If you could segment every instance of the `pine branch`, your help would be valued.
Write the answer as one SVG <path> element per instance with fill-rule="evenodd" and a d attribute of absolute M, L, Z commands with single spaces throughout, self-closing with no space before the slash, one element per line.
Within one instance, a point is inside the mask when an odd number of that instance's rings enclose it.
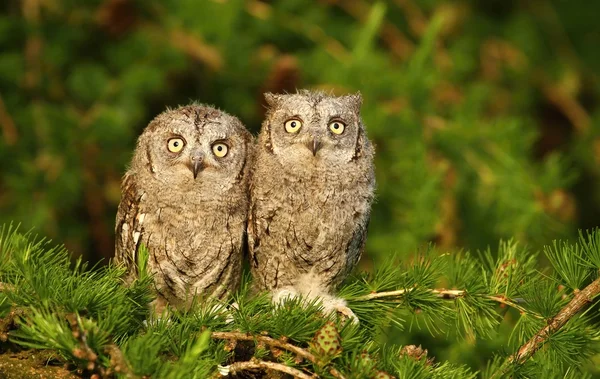
<path fill-rule="evenodd" d="M 297 369 L 278 363 L 267 361 L 258 361 L 250 360 L 252 361 L 236 362 L 226 367 L 229 374 L 234 374 L 242 371 L 251 370 L 273 370 L 288 374 L 294 376 L 295 378 L 308 379 L 314 378 L 314 376 L 307 374 Z"/>
<path fill-rule="evenodd" d="M 143 278 L 126 288 L 121 285 L 122 269 L 110 266 L 93 271 L 79 261 L 72 268 L 65 250 L 48 249 L 46 245 L 30 243 L 24 237 L 16 236 L 4 242 L 11 254 L 3 263 L 6 267 L 0 280 L 0 304 L 3 315 L 22 307 L 25 311 L 17 324 L 5 316 L 5 326 L 0 325 L 0 337 L 28 348 L 54 350 L 85 373 L 105 376 L 116 375 L 127 377 L 209 377 L 218 365 L 220 373 L 262 372 L 308 378 L 320 375 L 340 379 L 348 375 L 371 377 L 375 375 L 409 373 L 417 379 L 434 375 L 442 378 L 475 376 L 470 369 L 445 363 L 433 364 L 422 359 L 412 360 L 402 359 L 402 350 L 396 347 L 388 349 L 380 347 L 373 337 L 378 325 L 388 322 L 390 314 L 399 306 L 422 311 L 424 321 L 433 324 L 442 320 L 440 330 L 454 320 L 458 329 L 475 338 L 495 329 L 499 323 L 498 304 L 514 308 L 523 314 L 515 328 L 518 346 L 535 335 L 511 357 L 498 359 L 488 368 L 486 378 L 507 375 L 511 369 L 541 370 L 542 365 L 554 364 L 559 374 L 566 367 L 574 367 L 597 351 L 594 341 L 599 337 L 587 317 L 576 316 L 600 293 L 600 278 L 581 291 L 575 290 L 572 298 L 563 299 L 564 292 L 556 290 L 556 281 L 539 273 L 524 252 L 508 244 L 504 254 L 483 267 L 470 257 L 454 256 L 449 265 L 445 257 L 426 256 L 401 269 L 393 265 L 370 276 L 366 275 L 350 283 L 340 295 L 361 311 L 361 329 L 345 323 L 342 327 L 323 318 L 321 304 L 317 301 L 308 302 L 298 297 L 276 308 L 266 296 L 252 296 L 247 292 L 248 281 L 236 299 L 238 308 L 231 322 L 226 322 L 226 313 L 215 309 L 213 302 L 201 302 L 191 309 L 174 313 L 170 319 L 141 326 L 142 320 L 147 320 L 151 277 Z M 562 281 L 584 288 L 581 277 L 588 281 L 600 259 L 600 237 L 595 236 L 585 247 L 559 248 L 550 257 Z M 551 354 L 541 354 L 521 368 L 543 345 Z M 143 272 L 145 258 L 140 253 L 140 267 Z M 244 349 L 235 349 L 236 343 L 242 342 Z M 249 342 L 252 358 L 246 356 Z M 571 266 L 567 258 L 578 259 Z"/>
<path fill-rule="evenodd" d="M 409 289 L 404 289 L 392 291 L 380 292 L 375 292 L 356 298 L 355 301 L 367 301 L 385 298 L 389 298 L 400 297 L 413 290 L 414 288 Z M 503 295 L 487 295 L 486 298 L 511 307 L 522 313 L 528 313 L 526 309 L 518 304 L 519 300 L 517 299 L 510 299 Z M 432 289 L 431 292 L 435 294 L 440 298 L 448 300 L 452 300 L 460 297 L 464 297 L 468 291 L 464 290 Z"/>
<path fill-rule="evenodd" d="M 292 344 L 277 340 L 267 336 L 255 335 L 238 332 L 213 332 L 210 337 L 217 339 L 233 340 L 252 341 L 258 341 L 270 346 L 275 347 L 289 351 L 315 364 L 318 364 L 318 360 L 316 356 L 306 350 Z M 339 379 L 345 379 L 345 377 L 335 369 L 333 367 L 330 371 L 331 375 Z"/>
<path fill-rule="evenodd" d="M 357 299 L 354 300 L 359 301 L 366 301 L 389 297 L 399 297 L 413 290 L 412 288 L 407 290 L 405 289 L 397 290 L 393 291 L 377 292 L 373 292 L 369 294 L 355 298 Z"/>
<path fill-rule="evenodd" d="M 557 332 L 572 318 L 577 314 L 597 296 L 600 294 L 600 277 L 585 288 L 575 294 L 572 300 L 564 307 L 549 321 L 547 325 L 538 332 L 523 345 L 519 349 L 515 354 L 511 355 L 503 366 L 504 368 L 496 373 L 492 378 L 500 377 L 506 373 L 512 364 L 521 365 L 534 355 L 546 342 L 550 336 Z"/>

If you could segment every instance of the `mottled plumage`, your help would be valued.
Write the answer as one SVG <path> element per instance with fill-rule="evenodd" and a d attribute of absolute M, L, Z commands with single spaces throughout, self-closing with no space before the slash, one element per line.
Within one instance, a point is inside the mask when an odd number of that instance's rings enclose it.
<path fill-rule="evenodd" d="M 361 98 L 359 94 L 335 97 L 320 92 L 300 91 L 299 93 L 281 95 L 265 94 L 269 108 L 258 139 L 250 188 L 251 198 L 248 232 L 251 267 L 255 284 L 259 290 L 272 290 L 274 299 L 298 293 L 312 297 L 318 296 L 338 307 L 339 302 L 329 295 L 357 264 L 364 246 L 375 184 L 372 143 L 368 140 L 360 115 Z"/>
<path fill-rule="evenodd" d="M 149 251 L 148 269 L 154 276 L 158 307 L 162 308 L 167 302 L 177 307 L 188 306 L 192 296 L 199 294 L 222 298 L 227 293 L 238 288 L 241 273 L 242 249 L 248 209 L 248 176 L 252 137 L 238 119 L 223 112 L 204 105 L 189 105 L 162 113 L 149 124 L 139 138 L 131 164 L 123 179 L 121 200 L 116 219 L 116 260 L 123 263 L 129 270 L 129 280 L 136 275 L 136 258 L 140 244 L 145 244 Z"/>

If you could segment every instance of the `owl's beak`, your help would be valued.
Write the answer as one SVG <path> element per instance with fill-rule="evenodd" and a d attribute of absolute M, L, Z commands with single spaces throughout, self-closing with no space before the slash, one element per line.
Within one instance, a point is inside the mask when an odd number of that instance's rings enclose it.
<path fill-rule="evenodd" d="M 199 172 L 204 168 L 203 161 L 203 157 L 200 155 L 196 155 L 192 157 L 191 167 L 190 167 L 193 173 L 194 179 L 196 179 Z"/>
<path fill-rule="evenodd" d="M 318 151 L 321 147 L 322 145 L 320 141 L 319 141 L 317 137 L 313 137 L 313 140 L 311 141 L 307 144 L 309 148 L 313 154 L 315 157 Z"/>

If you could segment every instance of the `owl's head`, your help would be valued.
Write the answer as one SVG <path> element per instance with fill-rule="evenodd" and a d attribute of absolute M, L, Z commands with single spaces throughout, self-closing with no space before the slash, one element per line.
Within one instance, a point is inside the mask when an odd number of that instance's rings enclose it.
<path fill-rule="evenodd" d="M 303 167 L 317 166 L 323 168 L 333 165 L 340 165 L 350 162 L 358 157 L 367 141 L 360 115 L 362 100 L 360 93 L 336 97 L 317 92 L 303 90 L 295 94 L 264 94 L 269 108 L 263 130 L 266 134 L 263 138 L 267 148 L 278 158 L 284 167 L 296 172 Z"/>
<path fill-rule="evenodd" d="M 159 183 L 170 186 L 176 186 L 180 189 L 196 189 L 200 186 L 217 188 L 222 191 L 227 190 L 243 177 L 248 150 L 251 146 L 251 136 L 242 123 L 236 118 L 224 112 L 205 105 L 194 104 L 167 111 L 157 116 L 145 129 L 138 140 L 138 144 L 132 165 Z"/>

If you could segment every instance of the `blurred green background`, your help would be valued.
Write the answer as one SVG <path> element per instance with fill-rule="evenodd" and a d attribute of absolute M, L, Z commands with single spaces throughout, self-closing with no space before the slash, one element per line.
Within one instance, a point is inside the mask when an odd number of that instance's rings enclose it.
<path fill-rule="evenodd" d="M 156 1 L 133 0 L 3 0 L 0 4 L 0 222 L 17 222 L 67 246 L 73 253 L 93 262 L 113 256 L 115 214 L 120 195 L 120 179 L 130 158 L 136 138 L 151 119 L 165 109 L 195 100 L 215 105 L 237 116 L 256 134 L 264 114 L 263 92 L 293 91 L 297 88 L 317 88 L 340 94 L 360 90 L 364 98 L 363 115 L 370 138 L 375 142 L 378 187 L 362 269 L 369 269 L 393 254 L 408 254 L 431 240 L 443 249 L 496 247 L 499 239 L 513 237 L 535 249 L 554 238 L 573 237 L 578 229 L 598 226 L 600 218 L 600 90 L 600 2 L 578 0 L 530 1 L 351 0 L 221 1 L 174 0 Z M 487 350 L 467 342 L 438 355 L 480 367 Z M 412 342 L 425 336 L 391 333 L 392 342 Z M 503 339 L 488 348 L 498 350 Z M 476 348 L 481 355 L 466 356 Z"/>
<path fill-rule="evenodd" d="M 364 96 L 363 117 L 377 148 L 378 194 L 371 223 L 365 269 L 391 253 L 408 253 L 429 240 L 444 248 L 496 246 L 498 238 L 513 237 L 535 247 L 553 238 L 572 235 L 576 229 L 597 226 L 600 206 L 599 170 L 600 156 L 600 79 L 600 29 L 597 25 L 600 3 L 580 1 L 475 1 L 397 0 L 374 2 L 359 0 L 284 1 L 278 2 L 226 0 L 217 1 L 51 0 L 4 0 L 0 10 L 0 222 L 14 221 L 66 245 L 73 253 L 94 261 L 112 256 L 114 217 L 120 194 L 119 185 L 137 136 L 152 118 L 166 108 L 196 100 L 215 105 L 240 117 L 255 134 L 264 115 L 263 91 L 293 91 L 307 86 L 342 93 L 360 90 Z"/>

